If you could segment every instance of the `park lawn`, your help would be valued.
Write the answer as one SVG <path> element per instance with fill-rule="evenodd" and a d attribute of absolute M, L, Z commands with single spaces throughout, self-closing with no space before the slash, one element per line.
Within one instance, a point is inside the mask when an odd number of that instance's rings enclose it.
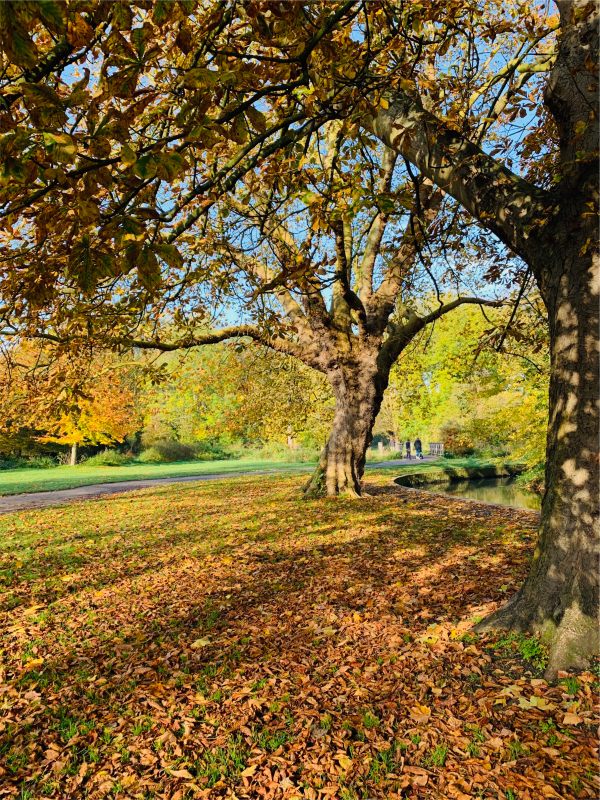
<path fill-rule="evenodd" d="M 544 650 L 534 638 L 473 635 L 471 624 L 503 602 L 522 581 L 534 544 L 537 515 L 394 488 L 383 470 L 374 477 L 364 500 L 300 500 L 301 476 L 252 476 L 217 482 L 165 486 L 87 502 L 0 516 L 1 636 L 0 772 L 3 797 L 28 798 L 310 798 L 519 798 L 596 798 L 595 676 L 589 672 L 554 683 L 543 681 Z"/>
<path fill-rule="evenodd" d="M 57 490 L 104 483 L 199 475 L 248 472 L 269 470 L 310 472 L 316 464 L 270 460 L 230 459 L 226 460 L 177 462 L 166 464 L 142 464 L 136 463 L 120 466 L 86 466 L 85 463 L 75 466 L 63 466 L 40 469 L 27 468 L 10 470 L 0 470 L 0 496 L 24 493 Z M 377 457 L 373 457 L 367 466 L 395 470 L 425 471 L 443 462 L 456 466 L 480 466 L 483 462 L 474 458 L 462 459 L 426 461 L 414 461 L 407 465 L 386 467 L 387 458 L 380 461 Z"/>
<path fill-rule="evenodd" d="M 247 472 L 265 470 L 311 470 L 314 465 L 295 462 L 241 459 L 237 460 L 228 459 L 209 461 L 192 461 L 161 464 L 147 464 L 135 463 L 119 466 L 86 466 L 85 462 L 76 466 L 62 466 L 39 469 L 26 468 L 0 471 L 0 496 L 29 492 L 49 491 L 103 483 L 110 483 L 124 481 L 212 474 Z"/>

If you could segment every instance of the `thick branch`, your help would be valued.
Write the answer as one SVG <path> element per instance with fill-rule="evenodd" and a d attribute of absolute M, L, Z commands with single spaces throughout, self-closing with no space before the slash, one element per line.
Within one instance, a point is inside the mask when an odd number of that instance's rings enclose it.
<path fill-rule="evenodd" d="M 250 325 L 239 325 L 184 337 L 178 340 L 172 341 L 138 339 L 127 336 L 108 337 L 101 343 L 106 347 L 122 347 L 169 352 L 218 343 L 232 339 L 249 338 L 265 346 L 282 353 L 298 357 L 302 356 L 301 350 L 292 342 L 279 337 L 273 337 L 262 331 L 258 327 Z M 46 332 L 39 332 L 35 333 L 27 332 L 27 338 L 41 339 L 59 344 L 67 344 L 72 342 L 78 337 L 74 336 L 63 336 Z M 0 335 L 13 335 L 3 330 Z"/>
<path fill-rule="evenodd" d="M 331 313 L 335 325 L 341 329 L 350 331 L 351 327 L 350 298 L 351 289 L 349 283 L 349 264 L 347 256 L 347 248 L 345 242 L 345 229 L 341 220 L 332 225 L 335 238 L 336 252 L 336 278 L 332 288 Z"/>
<path fill-rule="evenodd" d="M 365 249 L 359 268 L 359 296 L 363 302 L 367 302 L 372 293 L 373 272 L 377 256 L 379 254 L 381 242 L 388 222 L 388 216 L 382 211 L 378 211 L 372 222 L 367 238 Z M 398 154 L 386 146 L 382 162 L 383 175 L 377 188 L 378 194 L 383 194 L 390 191 L 394 169 Z"/>
<path fill-rule="evenodd" d="M 369 307 L 371 324 L 375 329 L 384 330 L 389 317 L 393 310 L 402 286 L 402 282 L 407 271 L 406 264 L 411 269 L 425 243 L 428 229 L 437 215 L 442 199 L 442 193 L 433 189 L 430 184 L 425 185 L 421 184 L 418 188 L 418 192 L 415 209 L 412 213 L 408 224 L 405 230 L 397 253 L 388 265 L 381 284 L 372 297 Z"/>
<path fill-rule="evenodd" d="M 424 109 L 419 97 L 398 91 L 388 109 L 380 109 L 368 123 L 375 134 L 387 145 L 410 161 L 430 180 L 461 203 L 473 216 L 494 233 L 517 254 L 528 260 L 531 246 L 530 237 L 543 214 L 548 211 L 551 201 L 550 194 L 525 181 L 431 113 Z"/>
<path fill-rule="evenodd" d="M 144 349 L 153 349 L 166 352 L 206 345 L 219 343 L 227 340 L 247 337 L 267 347 L 289 355 L 298 355 L 298 350 L 294 344 L 279 337 L 271 337 L 257 327 L 250 325 L 240 325 L 183 338 L 177 341 L 169 342 L 164 342 L 160 340 L 144 340 L 132 339 L 125 337 L 117 339 L 114 343 L 129 347 Z"/>

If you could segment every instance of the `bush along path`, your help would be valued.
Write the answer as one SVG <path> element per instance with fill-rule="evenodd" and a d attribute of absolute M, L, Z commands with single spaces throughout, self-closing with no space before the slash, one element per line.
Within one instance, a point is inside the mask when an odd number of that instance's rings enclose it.
<path fill-rule="evenodd" d="M 474 798 L 578 800 L 597 797 L 596 725 L 597 676 L 561 674 L 557 683 L 544 681 L 545 652 L 535 637 L 472 634 L 472 623 L 497 607 L 521 584 L 534 544 L 537 515 L 372 484 L 364 500 L 299 501 L 300 477 L 262 476 L 218 484 L 175 485 L 117 497 L 86 504 L 7 515 L 0 520 L 1 624 L 0 782 L 2 797 L 37 798 L 256 798 L 357 800 L 361 798 Z"/>

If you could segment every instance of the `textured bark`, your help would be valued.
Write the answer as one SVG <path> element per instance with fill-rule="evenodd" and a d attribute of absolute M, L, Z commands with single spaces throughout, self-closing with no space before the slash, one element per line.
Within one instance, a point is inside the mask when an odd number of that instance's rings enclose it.
<path fill-rule="evenodd" d="M 537 632 L 548 642 L 550 653 L 549 674 L 570 667 L 584 667 L 599 650 L 599 589 L 598 560 L 600 556 L 598 507 L 599 465 L 599 429 L 598 398 L 600 394 L 598 367 L 598 260 L 589 256 L 581 258 L 576 251 L 573 257 L 555 266 L 551 280 L 544 282 L 550 319 L 551 359 L 550 401 L 551 415 L 548 428 L 545 496 L 543 500 L 538 542 L 527 579 L 520 590 L 505 607 L 485 621 L 481 627 L 495 627 Z M 579 237 L 575 237 L 575 252 L 580 244 Z"/>
<path fill-rule="evenodd" d="M 550 410 L 547 445 L 546 480 L 538 542 L 527 580 L 508 605 L 483 622 L 482 627 L 496 627 L 539 632 L 549 645 L 549 677 L 559 669 L 587 666 L 600 648 L 599 587 L 600 526 L 598 513 L 599 461 L 599 348 L 598 344 L 600 279 L 597 221 L 597 169 L 598 113 L 596 72 L 598 44 L 598 16 L 593 4 L 579 0 L 559 3 L 564 27 L 560 53 L 546 91 L 546 101 L 560 129 L 562 180 L 555 197 L 556 212 L 539 231 L 537 251 L 529 256 L 549 314 L 551 355 Z"/>
<path fill-rule="evenodd" d="M 304 489 L 306 497 L 331 496 L 343 494 L 355 497 L 361 496 L 361 483 L 364 472 L 367 449 L 371 442 L 373 426 L 381 405 L 388 378 L 387 373 L 378 372 L 375 354 L 363 355 L 362 362 L 346 363 L 343 367 L 337 366 L 327 374 L 335 396 L 335 414 L 330 436 L 322 452 L 318 466 Z"/>

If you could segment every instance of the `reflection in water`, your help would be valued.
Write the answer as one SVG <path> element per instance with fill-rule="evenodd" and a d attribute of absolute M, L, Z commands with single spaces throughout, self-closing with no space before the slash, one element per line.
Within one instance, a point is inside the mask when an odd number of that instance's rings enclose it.
<path fill-rule="evenodd" d="M 515 482 L 514 478 L 497 478 L 495 479 L 487 479 L 464 481 L 438 487 L 430 487 L 435 491 L 442 491 L 449 494 L 485 502 L 521 508 L 540 510 L 541 504 L 541 499 L 539 495 L 523 488 Z"/>

